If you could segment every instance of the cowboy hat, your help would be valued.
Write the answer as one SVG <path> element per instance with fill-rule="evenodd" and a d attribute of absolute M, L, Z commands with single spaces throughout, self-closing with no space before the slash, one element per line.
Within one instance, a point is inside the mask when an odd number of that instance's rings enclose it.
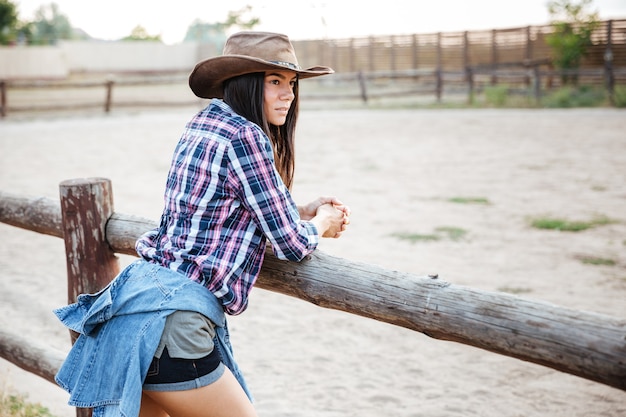
<path fill-rule="evenodd" d="M 224 47 L 223 55 L 206 59 L 196 65 L 189 78 L 189 85 L 194 94 L 202 98 L 223 98 L 223 82 L 229 78 L 250 73 L 263 72 L 274 69 L 295 71 L 300 79 L 309 78 L 334 73 L 331 68 L 323 66 L 317 66 L 306 69 L 301 69 L 296 58 L 295 51 L 287 36 L 281 34 L 262 32 L 245 31 L 233 34 L 227 40 Z"/>

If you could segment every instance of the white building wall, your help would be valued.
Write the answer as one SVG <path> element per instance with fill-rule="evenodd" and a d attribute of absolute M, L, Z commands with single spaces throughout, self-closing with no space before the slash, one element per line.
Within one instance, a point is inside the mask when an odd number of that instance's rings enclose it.
<path fill-rule="evenodd" d="M 93 74 L 111 73 L 189 72 L 198 61 L 218 54 L 222 51 L 216 51 L 214 46 L 194 43 L 183 43 L 175 45 L 167 45 L 150 42 L 109 42 L 65 41 L 53 46 L 36 46 L 0 47 L 0 80 L 57 79 L 63 79 L 72 74 L 95 73 Z"/>
<path fill-rule="evenodd" d="M 60 48 L 45 46 L 19 47 L 3 47 L 0 47 L 0 80 L 31 79 L 40 79 L 63 78 L 69 76 L 69 70 L 67 62 L 64 58 L 63 52 Z"/>

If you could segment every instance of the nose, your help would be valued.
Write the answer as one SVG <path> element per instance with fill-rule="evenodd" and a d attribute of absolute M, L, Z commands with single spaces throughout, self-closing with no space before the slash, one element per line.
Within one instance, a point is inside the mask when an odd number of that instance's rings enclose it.
<path fill-rule="evenodd" d="M 294 99 L 295 97 L 292 86 L 287 86 L 281 90 L 280 98 L 281 100 L 290 101 Z"/>

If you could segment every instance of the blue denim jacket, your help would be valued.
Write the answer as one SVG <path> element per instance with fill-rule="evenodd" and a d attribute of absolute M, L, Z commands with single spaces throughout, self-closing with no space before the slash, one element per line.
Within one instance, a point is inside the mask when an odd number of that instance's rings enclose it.
<path fill-rule="evenodd" d="M 80 334 L 55 378 L 57 383 L 71 394 L 68 405 L 94 408 L 92 417 L 111 416 L 137 416 L 139 413 L 143 382 L 159 342 L 168 315 L 177 310 L 190 310 L 203 314 L 216 324 L 215 346 L 219 349 L 224 363 L 234 374 L 247 394 L 251 397 L 244 380 L 234 360 L 223 309 L 217 298 L 204 287 L 181 274 L 140 259 L 125 268 L 106 288 L 95 294 L 84 294 L 79 296 L 77 302 L 53 311 L 66 327 Z"/>

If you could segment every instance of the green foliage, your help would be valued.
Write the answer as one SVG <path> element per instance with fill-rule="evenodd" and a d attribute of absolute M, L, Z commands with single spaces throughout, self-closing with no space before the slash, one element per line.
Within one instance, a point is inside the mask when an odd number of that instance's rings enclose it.
<path fill-rule="evenodd" d="M 245 16 L 251 13 L 252 8 L 249 4 L 243 8 L 239 10 L 229 12 L 226 20 L 223 24 L 226 30 L 227 29 L 232 27 L 236 27 L 240 29 L 252 29 L 260 23 L 260 19 L 256 17 L 252 16 Z"/>
<path fill-rule="evenodd" d="M 221 22 L 209 23 L 196 19 L 187 30 L 184 41 L 199 41 L 213 43 L 220 49 L 226 38 L 226 31 L 231 28 L 244 29 L 252 29 L 260 23 L 260 19 L 251 15 L 252 11 L 252 7 L 248 5 L 239 10 L 229 12 L 225 20 Z"/>
<path fill-rule="evenodd" d="M 73 29 L 67 16 L 62 13 L 56 3 L 52 3 L 42 6 L 37 9 L 35 13 L 35 19 L 30 25 L 30 36 L 29 43 L 34 44 L 54 44 L 59 40 L 66 40 L 75 38 Z"/>
<path fill-rule="evenodd" d="M 7 0 L 0 0 L 0 45 L 6 45 L 16 40 L 18 22 L 15 4 Z"/>
<path fill-rule="evenodd" d="M 593 0 L 581 0 L 577 2 L 569 0 L 550 0 L 548 6 L 554 32 L 546 36 L 546 42 L 553 50 L 553 62 L 556 68 L 566 71 L 579 68 L 581 61 L 592 42 L 591 35 L 598 26 L 599 22 L 597 12 L 586 12 L 587 7 L 591 4 Z M 576 84 L 577 80 L 576 76 L 564 72 L 562 79 L 565 84 L 571 83 Z"/>
<path fill-rule="evenodd" d="M 602 89 L 589 86 L 582 86 L 578 87 L 566 86 L 548 94 L 541 98 L 541 102 L 544 107 L 553 108 L 593 107 L 607 103 L 607 97 L 606 92 Z"/>
<path fill-rule="evenodd" d="M 493 86 L 488 86 L 484 88 L 484 92 L 486 103 L 497 107 L 502 107 L 506 104 L 508 96 L 508 85 L 495 85 Z"/>
<path fill-rule="evenodd" d="M 130 35 L 125 37 L 120 40 L 125 41 L 141 41 L 158 42 L 162 42 L 161 35 L 152 35 L 148 34 L 146 29 L 139 25 L 132 30 Z"/>
<path fill-rule="evenodd" d="M 615 107 L 622 108 L 626 107 L 626 87 L 625 85 L 621 85 L 619 86 L 615 86 L 613 96 L 613 103 Z"/>

